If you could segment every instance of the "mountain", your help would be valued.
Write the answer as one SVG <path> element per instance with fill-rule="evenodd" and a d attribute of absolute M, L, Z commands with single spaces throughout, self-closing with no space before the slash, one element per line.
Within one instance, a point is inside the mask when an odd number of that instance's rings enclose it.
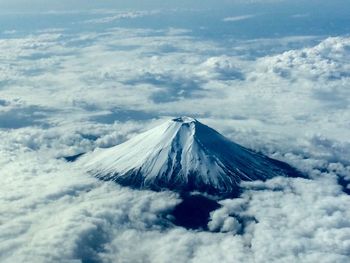
<path fill-rule="evenodd" d="M 270 158 L 241 146 L 231 141 L 213 129 L 192 118 L 186 117 L 179 117 L 168 121 L 121 144 L 107 149 L 98 149 L 79 158 L 78 163 L 84 167 L 88 172 L 103 180 L 111 180 L 120 184 L 137 188 L 158 190 L 167 189 L 183 192 L 194 191 L 204 192 L 217 195 L 236 195 L 239 191 L 239 185 L 241 181 L 265 180 L 277 176 L 297 176 L 298 172 L 287 164 Z"/>

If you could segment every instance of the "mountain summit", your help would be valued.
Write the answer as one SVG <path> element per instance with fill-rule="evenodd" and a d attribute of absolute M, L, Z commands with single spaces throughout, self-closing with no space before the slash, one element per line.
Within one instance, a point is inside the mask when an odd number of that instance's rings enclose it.
<path fill-rule="evenodd" d="M 229 140 L 211 128 L 190 117 L 178 117 L 170 120 L 119 145 L 106 149 L 98 149 L 80 158 L 78 162 L 88 171 L 102 180 L 111 180 L 127 186 L 157 190 L 168 189 L 182 192 L 186 191 L 198 191 L 218 195 L 233 195 L 239 193 L 239 185 L 241 181 L 264 180 L 276 176 L 296 176 L 298 172 L 287 164 L 270 158 L 243 147 Z"/>

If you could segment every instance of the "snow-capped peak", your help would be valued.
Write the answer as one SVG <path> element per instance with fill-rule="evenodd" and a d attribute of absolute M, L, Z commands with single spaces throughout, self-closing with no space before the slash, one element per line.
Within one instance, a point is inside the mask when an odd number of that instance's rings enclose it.
<path fill-rule="evenodd" d="M 172 121 L 176 122 L 185 123 L 192 123 L 198 121 L 195 119 L 190 117 L 184 116 L 182 117 L 180 117 L 172 119 Z"/>
<path fill-rule="evenodd" d="M 190 117 L 178 117 L 170 120 L 119 145 L 106 149 L 97 149 L 91 153 L 87 154 L 78 161 L 87 171 L 104 180 L 112 180 L 124 185 L 140 188 L 159 190 L 164 188 L 181 191 L 191 191 L 195 190 L 215 194 L 237 193 L 240 181 L 263 180 L 278 175 L 290 176 L 297 172 L 288 165 L 254 152 L 232 142 L 209 127 Z"/>

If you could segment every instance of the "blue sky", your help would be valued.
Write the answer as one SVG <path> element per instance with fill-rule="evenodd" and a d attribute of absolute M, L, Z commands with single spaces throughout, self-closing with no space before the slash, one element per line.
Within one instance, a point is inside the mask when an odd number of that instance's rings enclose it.
<path fill-rule="evenodd" d="M 316 35 L 331 36 L 349 33 L 350 8 L 347 1 L 339 0 L 331 3 L 327 1 L 224 1 L 182 1 L 174 3 L 173 1 L 149 1 L 143 2 L 133 1 L 125 3 L 125 1 L 105 1 L 100 3 L 96 1 L 77 1 L 73 3 L 62 1 L 31 1 L 29 5 L 28 1 L 1 1 L 0 8 L 2 14 L 0 30 L 25 30 L 29 31 L 49 27 L 64 27 L 79 30 L 85 28 L 80 24 L 76 21 L 87 19 L 91 17 L 102 17 L 104 12 L 108 13 L 114 10 L 161 11 L 156 15 L 145 18 L 125 21 L 116 21 L 112 26 L 140 27 L 151 28 L 179 27 L 191 29 L 194 33 L 201 34 L 205 37 L 219 37 L 223 40 L 227 39 L 227 35 L 240 38 L 278 37 L 300 35 Z M 251 15 L 250 19 L 246 19 L 232 23 L 221 23 L 225 17 L 241 17 Z M 95 28 L 90 27 L 91 30 L 100 30 L 106 28 L 95 25 Z"/>

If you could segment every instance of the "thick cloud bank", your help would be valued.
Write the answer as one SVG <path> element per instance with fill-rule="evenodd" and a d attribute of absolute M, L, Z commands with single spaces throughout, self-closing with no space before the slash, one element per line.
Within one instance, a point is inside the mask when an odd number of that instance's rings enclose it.
<path fill-rule="evenodd" d="M 275 262 L 348 262 L 350 258 L 350 217 L 349 206 L 350 156 L 349 125 L 350 113 L 350 38 L 345 36 L 334 37 L 300 36 L 269 39 L 231 39 L 223 44 L 220 40 L 204 39 L 187 29 L 170 28 L 121 27 L 112 23 L 128 20 L 136 21 L 159 15 L 159 11 L 149 12 L 103 13 L 95 17 L 81 17 L 71 24 L 84 28 L 50 28 L 29 33 L 13 31 L 1 34 L 0 47 L 0 111 L 0 262 Z M 170 212 L 182 200 L 173 192 L 136 191 L 98 180 L 85 174 L 63 158 L 88 151 L 98 147 L 108 147 L 122 142 L 140 132 L 155 126 L 170 116 L 190 115 L 213 127 L 240 144 L 289 163 L 309 175 L 310 179 L 275 178 L 266 182 L 244 183 L 245 190 L 240 198 L 220 201 L 222 207 L 211 213 L 207 231 L 188 230 L 171 224 Z M 222 23 L 231 25 L 248 22 L 256 17 L 229 16 Z M 95 30 L 95 25 L 105 27 Z"/>
<path fill-rule="evenodd" d="M 1 239 L 0 253 L 2 262 L 64 262 L 76 259 L 85 262 L 163 262 L 210 262 L 214 261 L 231 262 L 297 262 L 345 262 L 349 259 L 350 239 L 350 232 L 348 204 L 350 200 L 349 196 L 343 193 L 334 176 L 324 175 L 314 180 L 277 178 L 264 183 L 248 183 L 243 186 L 247 189 L 241 198 L 220 201 L 223 207 L 213 212 L 208 227 L 211 232 L 196 232 L 173 226 L 166 216 L 180 201 L 177 195 L 170 192 L 157 193 L 149 191 L 139 191 L 123 188 L 113 183 L 100 182 L 71 168 L 70 164 L 60 160 L 48 161 L 46 157 L 31 153 L 18 153 L 16 159 L 2 166 L 1 217 L 0 235 Z"/>

